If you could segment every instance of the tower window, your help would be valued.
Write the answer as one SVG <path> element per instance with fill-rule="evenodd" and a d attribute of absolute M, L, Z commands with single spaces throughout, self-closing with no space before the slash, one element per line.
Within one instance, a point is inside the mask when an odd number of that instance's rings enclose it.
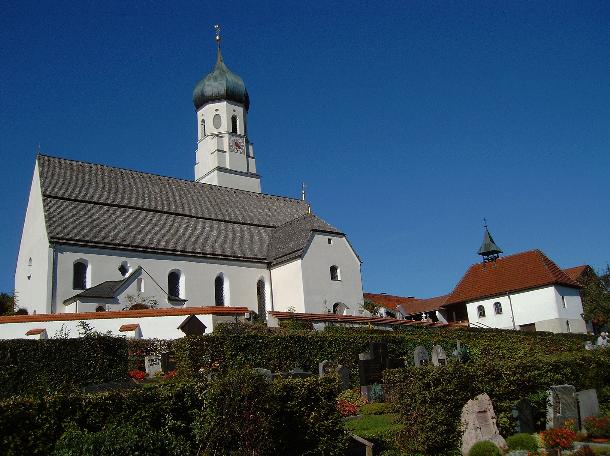
<path fill-rule="evenodd" d="M 140 277 L 136 279 L 137 291 L 139 293 L 143 293 L 144 291 L 144 278 Z"/>
<path fill-rule="evenodd" d="M 340 275 L 340 271 L 338 266 L 334 265 L 330 267 L 330 276 L 332 281 L 339 281 L 341 280 Z"/>
<path fill-rule="evenodd" d="M 200 125 L 200 135 L 201 139 L 205 138 L 206 134 L 205 121 L 202 117 Z"/>
<path fill-rule="evenodd" d="M 168 277 L 168 292 L 169 298 L 177 298 L 184 299 L 184 281 L 182 272 L 178 270 L 174 270 L 169 272 Z"/>
<path fill-rule="evenodd" d="M 218 129 L 220 128 L 222 124 L 222 120 L 220 115 L 219 114 L 215 114 L 213 118 L 213 124 L 214 128 Z"/>
<path fill-rule="evenodd" d="M 333 245 L 331 244 L 333 243 L 332 238 L 328 238 L 327 241 L 329 245 Z"/>
<path fill-rule="evenodd" d="M 88 274 L 88 263 L 84 260 L 76 260 L 73 265 L 73 289 L 78 290 L 83 290 L 87 289 L 88 282 L 87 278 Z"/>
<path fill-rule="evenodd" d="M 567 304 L 566 301 L 565 296 L 561 296 L 562 300 L 563 308 L 567 308 Z"/>
<path fill-rule="evenodd" d="M 494 310 L 496 315 L 498 315 L 502 314 L 502 304 L 499 302 L 495 302 L 494 305 Z"/>
<path fill-rule="evenodd" d="M 236 115 L 233 115 L 231 118 L 231 132 L 234 133 L 238 133 L 238 120 Z"/>
<path fill-rule="evenodd" d="M 485 309 L 483 305 L 479 305 L 477 308 L 478 317 L 481 318 L 485 317 Z"/>

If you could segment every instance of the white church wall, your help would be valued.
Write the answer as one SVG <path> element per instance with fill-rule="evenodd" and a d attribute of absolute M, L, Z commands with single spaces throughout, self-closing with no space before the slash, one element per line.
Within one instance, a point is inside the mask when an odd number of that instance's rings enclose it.
<path fill-rule="evenodd" d="M 269 274 L 265 264 L 223 260 L 216 260 L 193 257 L 181 257 L 177 256 L 79 247 L 75 246 L 60 246 L 58 250 L 57 269 L 58 273 L 57 298 L 57 312 L 71 311 L 64 306 L 63 301 L 81 292 L 72 288 L 73 262 L 79 259 L 86 259 L 89 263 L 92 286 L 97 285 L 105 281 L 114 281 L 124 279 L 117 268 L 126 260 L 133 271 L 141 265 L 148 274 L 143 273 L 144 289 L 142 295 L 157 299 L 159 308 L 211 306 L 215 305 L 215 289 L 214 282 L 217 275 L 222 273 L 229 283 L 225 296 L 230 295 L 230 299 L 225 301 L 225 305 L 234 307 L 243 306 L 255 311 L 257 307 L 256 283 L 261 276 L 269 281 Z M 168 273 L 173 270 L 180 270 L 184 276 L 184 298 L 188 301 L 184 304 L 167 300 Z M 121 302 L 115 305 L 120 308 L 125 305 L 126 295 L 137 293 L 135 281 L 121 297 Z"/>
<path fill-rule="evenodd" d="M 468 303 L 467 308 L 469 322 L 474 326 L 480 325 L 496 328 L 513 329 L 511 310 L 511 303 L 514 317 L 515 328 L 519 330 L 519 326 L 535 323 L 536 329 L 540 331 L 567 332 L 566 320 L 570 319 L 571 332 L 586 332 L 585 323 L 580 316 L 582 309 L 579 296 L 574 296 L 574 293 L 578 294 L 578 290 L 562 287 L 562 291 L 567 297 L 569 311 L 560 307 L 561 295 L 554 285 L 515 293 L 510 293 L 510 298 L 506 295 L 475 301 Z M 495 314 L 493 304 L 499 301 L 502 305 L 502 315 Z M 482 304 L 485 309 L 485 317 L 479 319 L 477 307 Z"/>
<path fill-rule="evenodd" d="M 349 315 L 361 315 L 363 300 L 360 266 L 360 261 L 349 244 L 346 238 L 342 236 L 323 234 L 314 234 L 311 239 L 302 261 L 303 286 L 306 312 L 319 313 L 325 313 L 333 310 L 334 303 L 343 303 L 347 308 L 345 313 Z M 339 280 L 331 280 L 330 269 L 334 265 L 339 267 Z"/>
<path fill-rule="evenodd" d="M 38 166 L 36 162 L 33 176 L 23 228 L 15 273 L 15 290 L 19 306 L 27 309 L 29 313 L 49 313 L 50 309 L 52 254 L 46 230 Z"/>
<path fill-rule="evenodd" d="M 271 269 L 272 290 L 273 302 L 273 310 L 286 312 L 293 308 L 295 312 L 305 312 L 303 283 L 302 262 L 300 258 L 293 261 Z"/>

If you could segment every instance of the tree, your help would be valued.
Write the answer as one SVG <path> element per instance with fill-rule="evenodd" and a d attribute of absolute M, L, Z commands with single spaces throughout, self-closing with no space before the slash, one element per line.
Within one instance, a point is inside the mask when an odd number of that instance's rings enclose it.
<path fill-rule="evenodd" d="M 365 300 L 361 307 L 366 311 L 367 311 L 373 316 L 379 316 L 380 306 L 378 305 L 373 301 L 369 300 Z"/>
<path fill-rule="evenodd" d="M 0 295 L 0 315 L 10 315 L 14 313 L 16 309 L 16 299 L 14 293 L 10 293 L 2 292 Z"/>
<path fill-rule="evenodd" d="M 589 268 L 581 277 L 579 281 L 583 287 L 582 292 L 583 304 L 585 320 L 591 320 L 596 328 L 607 326 L 610 322 L 610 265 L 606 265 L 606 268 L 596 273 L 593 269 Z"/>

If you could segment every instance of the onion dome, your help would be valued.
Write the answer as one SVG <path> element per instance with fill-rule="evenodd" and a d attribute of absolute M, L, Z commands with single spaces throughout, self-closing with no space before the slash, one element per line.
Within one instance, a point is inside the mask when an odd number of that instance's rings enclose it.
<path fill-rule="evenodd" d="M 249 96 L 244 83 L 241 77 L 230 71 L 223 61 L 222 55 L 219 46 L 218 48 L 217 61 L 212 72 L 207 75 L 196 84 L 193 93 L 193 101 L 196 111 L 210 101 L 225 100 L 232 101 L 244 105 L 247 112 L 249 108 Z"/>

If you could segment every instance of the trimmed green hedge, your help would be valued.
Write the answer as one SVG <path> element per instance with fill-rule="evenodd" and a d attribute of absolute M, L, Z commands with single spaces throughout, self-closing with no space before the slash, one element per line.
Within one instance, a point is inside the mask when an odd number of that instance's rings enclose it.
<path fill-rule="evenodd" d="M 86 385 L 114 381 L 121 381 L 127 379 L 127 341 L 123 338 L 100 336 L 88 336 L 82 338 L 70 339 L 26 340 L 0 340 L 0 358 L 2 365 L 0 372 L 0 398 L 18 394 L 37 394 L 78 388 Z"/>
<path fill-rule="evenodd" d="M 139 454 L 174 454 L 170 449 L 180 448 L 180 454 L 228 455 L 265 454 L 342 455 L 347 440 L 334 402 L 339 388 L 335 379 L 282 379 L 268 382 L 261 376 L 250 371 L 231 372 L 209 383 L 193 382 L 178 382 L 145 386 L 134 390 L 89 394 L 78 393 L 53 395 L 41 398 L 14 397 L 0 402 L 0 455 L 46 455 L 55 452 L 59 455 L 98 454 L 127 454 L 116 445 L 139 449 Z M 114 431 L 118 427 L 124 430 L 113 439 Z M 97 446 L 105 450 L 95 454 Z M 137 447 L 137 441 L 141 441 L 143 446 Z M 164 438 L 171 435 L 171 442 Z"/>
<path fill-rule="evenodd" d="M 467 401 L 484 392 L 491 396 L 501 435 L 511 435 L 516 425 L 512 416 L 512 407 L 520 399 L 527 398 L 538 407 L 542 418 L 546 407 L 546 390 L 553 384 L 572 384 L 578 389 L 595 388 L 600 389 L 610 383 L 610 352 L 604 351 L 587 352 L 583 351 L 543 356 L 533 354 L 518 361 L 498 358 L 463 364 L 453 363 L 440 367 L 430 366 L 388 370 L 384 372 L 386 396 L 400 414 L 403 422 L 408 424 L 398 437 L 402 449 L 411 452 L 427 454 L 443 454 L 458 447 L 460 436 L 459 423 L 462 408 Z"/>

